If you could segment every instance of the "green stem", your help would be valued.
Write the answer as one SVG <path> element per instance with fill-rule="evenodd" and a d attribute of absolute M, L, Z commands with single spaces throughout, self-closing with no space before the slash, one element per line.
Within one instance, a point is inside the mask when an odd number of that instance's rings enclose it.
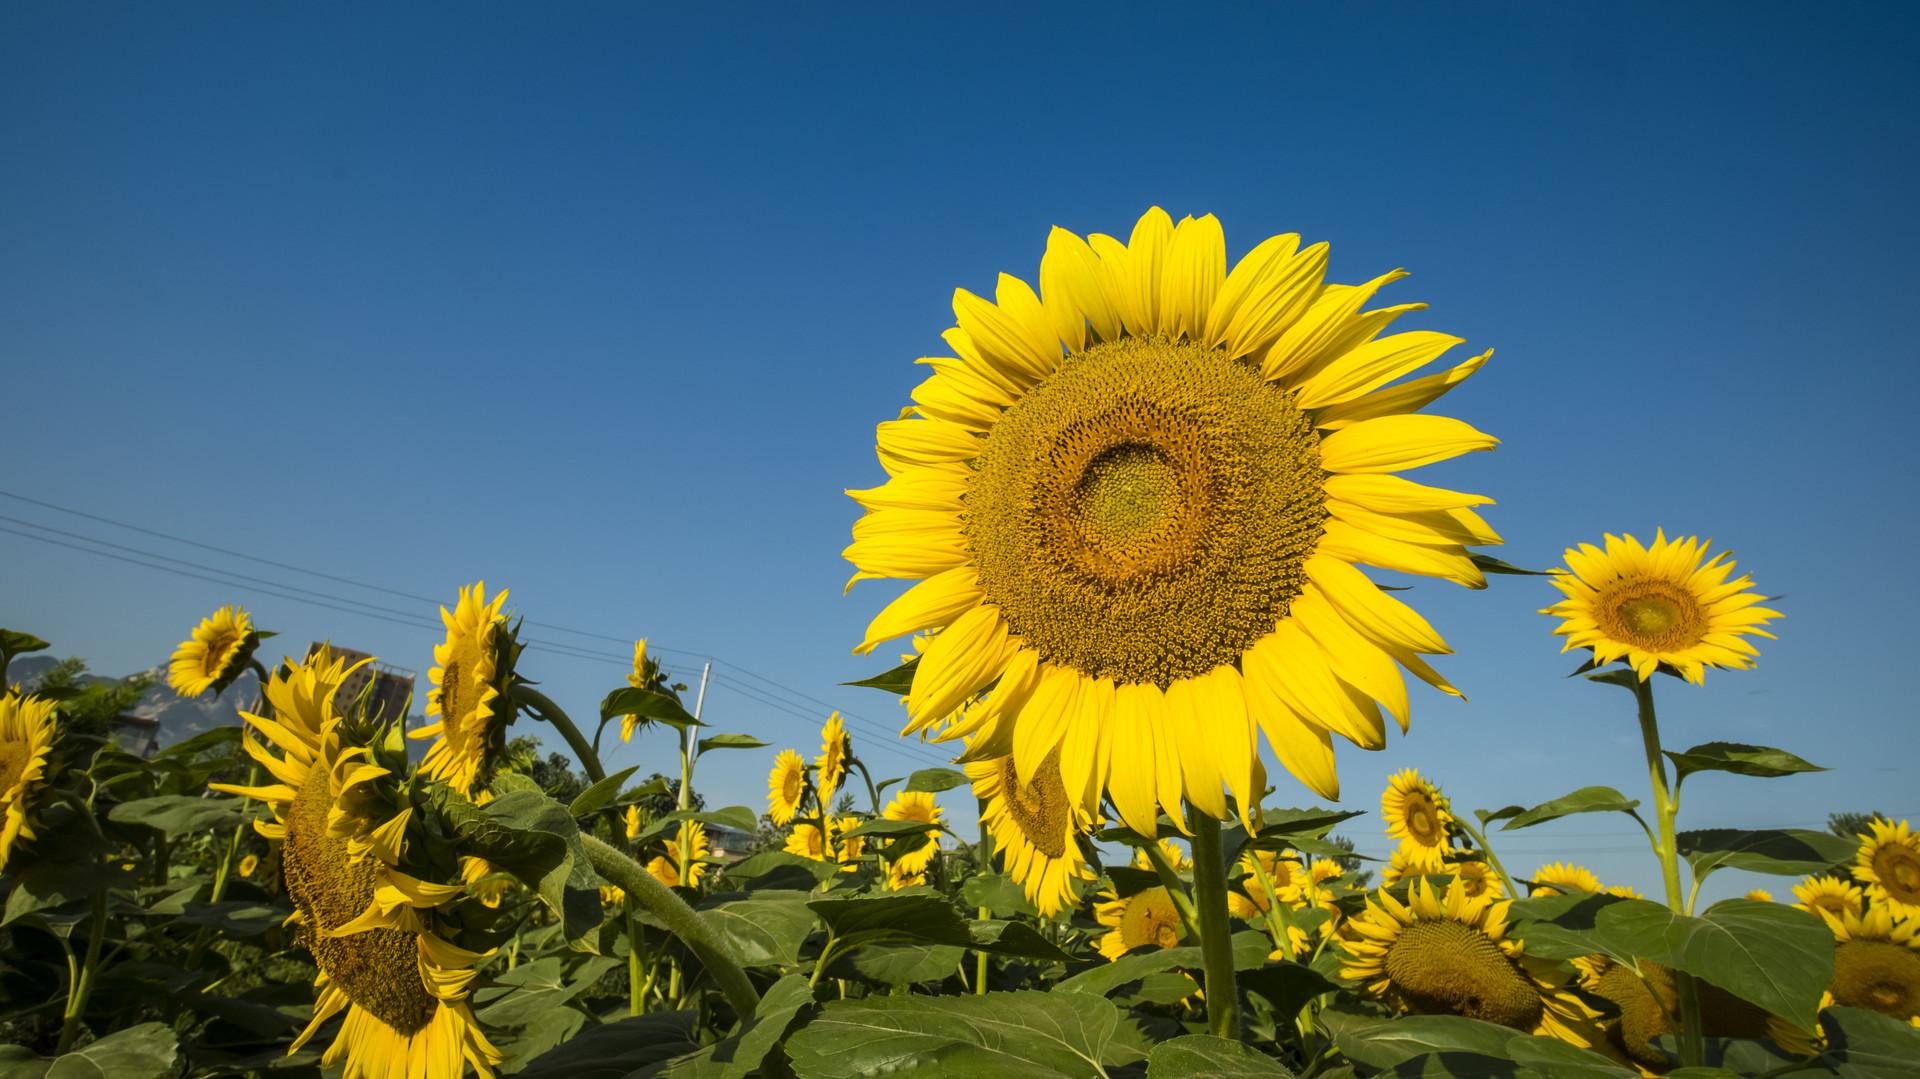
<path fill-rule="evenodd" d="M 984 819 L 986 804 L 985 800 L 978 800 L 980 828 L 978 870 L 982 874 L 992 872 L 993 843 L 991 834 Z M 986 951 L 976 952 L 976 971 L 974 991 L 976 995 L 986 995 L 990 958 Z M 990 918 L 991 910 L 982 906 L 979 910 L 979 918 L 984 921 Z"/>
<path fill-rule="evenodd" d="M 1476 849 L 1486 858 L 1488 865 L 1497 873 L 1505 888 L 1505 894 L 1511 898 L 1521 898 L 1515 882 L 1505 869 L 1487 839 L 1488 829 L 1476 830 L 1462 819 L 1456 817 L 1455 822 L 1474 842 Z"/>
<path fill-rule="evenodd" d="M 93 981 L 105 935 L 106 919 L 106 893 L 102 891 L 93 896 L 87 953 L 76 972 L 69 952 L 69 987 L 62 1026 L 54 1056 L 66 1053 L 70 1049 L 78 1033 L 81 1020 L 93 987 Z"/>
<path fill-rule="evenodd" d="M 1200 936 L 1201 930 L 1199 915 L 1173 867 L 1168 861 L 1157 840 L 1150 837 L 1148 843 L 1142 848 L 1163 884 L 1189 936 L 1196 938 Z"/>
<path fill-rule="evenodd" d="M 514 701 L 531 709 L 541 718 L 558 729 L 575 753 L 593 783 L 605 779 L 605 773 L 597 754 L 565 711 L 543 694 L 524 684 L 516 684 L 511 688 L 510 695 Z"/>
<path fill-rule="evenodd" d="M 1210 1032 L 1218 1037 L 1237 1039 L 1239 1035 L 1237 995 L 1227 897 L 1226 866 L 1222 847 L 1219 822 L 1203 813 L 1193 813 L 1194 894 L 1201 924 L 1201 941 Z"/>
<path fill-rule="evenodd" d="M 677 896 L 648 873 L 636 862 L 612 846 L 592 835 L 583 834 L 581 838 L 595 870 L 624 891 L 627 897 L 642 904 L 688 947 L 701 961 L 735 1009 L 743 1023 L 751 1021 L 759 1002 L 759 995 L 725 943 Z"/>
<path fill-rule="evenodd" d="M 878 794 L 871 777 L 865 765 L 856 758 L 850 758 L 850 765 L 859 770 L 869 793 L 873 816 L 879 817 L 882 813 Z"/>
<path fill-rule="evenodd" d="M 637 1016 L 644 1013 L 644 988 L 640 958 L 640 949 L 637 929 L 630 906 L 623 901 L 624 912 L 628 938 L 628 959 L 630 1015 Z"/>
<path fill-rule="evenodd" d="M 809 981 L 810 989 L 818 985 L 821 978 L 826 970 L 833 955 L 836 939 L 830 926 L 827 937 L 818 956 Z"/>
<path fill-rule="evenodd" d="M 1675 827 L 1677 796 L 1669 785 L 1660 739 L 1651 682 L 1641 679 L 1634 682 L 1634 690 L 1656 812 L 1658 835 L 1653 847 L 1661 864 L 1667 904 L 1677 914 L 1687 914 L 1687 903 L 1680 878 Z M 1698 1066 L 1703 1060 L 1700 1001 L 1696 982 L 1690 974 L 1675 969 L 1674 973 L 1681 1012 L 1680 1046 L 1682 1066 Z"/>

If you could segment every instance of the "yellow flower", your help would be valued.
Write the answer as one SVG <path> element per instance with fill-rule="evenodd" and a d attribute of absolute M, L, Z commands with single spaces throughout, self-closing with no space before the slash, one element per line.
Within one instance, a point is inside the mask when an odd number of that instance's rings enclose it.
<path fill-rule="evenodd" d="M 644 829 L 645 824 L 637 804 L 629 804 L 626 808 L 623 815 L 623 828 L 626 838 L 630 841 L 637 840 Z"/>
<path fill-rule="evenodd" d="M 16 842 L 36 838 L 29 817 L 35 791 L 44 778 L 46 760 L 57 730 L 55 702 L 14 692 L 0 693 L 0 871 L 5 869 Z"/>
<path fill-rule="evenodd" d="M 711 853 L 709 841 L 704 825 L 697 821 L 688 823 L 685 830 L 691 854 L 690 859 L 681 856 L 679 839 L 670 839 L 665 841 L 666 853 L 662 856 L 655 856 L 647 865 L 648 872 L 664 885 L 674 887 L 697 887 L 707 868 L 704 861 Z"/>
<path fill-rule="evenodd" d="M 1749 590 L 1751 577 L 1728 580 L 1736 565 L 1724 551 L 1702 565 L 1709 544 L 1692 537 L 1670 542 L 1660 530 L 1650 548 L 1631 536 L 1605 536 L 1605 551 L 1588 543 L 1564 552 L 1568 570 L 1556 572 L 1552 582 L 1568 597 L 1539 613 L 1561 617 L 1562 623 L 1553 632 L 1566 638 L 1562 651 L 1592 647 L 1597 665 L 1624 659 L 1644 682 L 1662 662 L 1674 668 L 1693 684 L 1703 683 L 1704 667 L 1750 669 L 1758 652 L 1745 636 L 1775 636 L 1761 627 L 1780 613 L 1757 605 L 1765 598 Z"/>
<path fill-rule="evenodd" d="M 1387 865 L 1381 870 L 1382 883 L 1389 886 L 1397 884 L 1411 876 L 1420 876 L 1422 872 L 1408 852 L 1406 847 L 1403 843 L 1392 851 Z"/>
<path fill-rule="evenodd" d="M 1613 1049 L 1622 1054 L 1645 1075 L 1659 1075 L 1671 1070 L 1675 1062 L 1653 1043 L 1676 1032 L 1672 1017 L 1680 1012 L 1676 982 L 1672 969 L 1643 960 L 1637 970 L 1597 955 L 1574 960 L 1584 986 L 1594 995 L 1614 1003 L 1620 1015 L 1602 1020 L 1605 1036 Z M 1695 982 L 1701 1008 L 1702 1032 L 1706 1037 L 1754 1040 L 1769 1037 L 1775 1029 L 1765 1011 L 1705 981 Z"/>
<path fill-rule="evenodd" d="M 925 870 L 908 870 L 899 862 L 888 863 L 886 884 L 887 890 L 900 890 L 913 887 L 923 886 L 927 883 Z"/>
<path fill-rule="evenodd" d="M 783 826 L 791 822 L 801 806 L 807 789 L 806 766 L 798 752 L 784 749 L 778 755 L 769 776 L 769 813 L 775 824 Z"/>
<path fill-rule="evenodd" d="M 862 822 L 859 817 L 848 815 L 830 823 L 835 837 L 836 857 L 844 872 L 854 872 L 858 867 L 865 847 L 865 836 L 849 836 L 845 834 L 859 826 Z"/>
<path fill-rule="evenodd" d="M 504 589 L 488 602 L 483 581 L 461 589 L 455 611 L 440 608 L 448 636 L 434 651 L 435 666 L 428 671 L 434 686 L 429 693 L 426 715 L 440 718 L 411 732 L 409 736 L 418 739 L 435 738 L 422 761 L 421 770 L 429 777 L 444 780 L 459 793 L 471 795 L 482 783 L 502 734 L 493 722 L 499 690 L 495 638 L 506 617 L 500 612 L 509 592 Z"/>
<path fill-rule="evenodd" d="M 462 880 L 481 903 L 490 909 L 497 909 L 512 886 L 513 881 L 505 875 L 495 876 L 495 868 L 486 859 L 470 856 L 461 856 L 460 861 Z"/>
<path fill-rule="evenodd" d="M 197 697 L 211 689 L 224 689 L 243 668 L 257 641 L 253 634 L 250 616 L 245 609 L 230 605 L 218 609 L 198 624 L 188 639 L 178 645 L 171 658 L 167 681 L 178 695 L 189 698 Z"/>
<path fill-rule="evenodd" d="M 248 854 L 241 859 L 237 868 L 238 875 L 244 878 L 252 877 L 259 865 L 259 860 L 256 855 Z"/>
<path fill-rule="evenodd" d="M 1862 840 L 1852 872 L 1854 877 L 1863 884 L 1867 898 L 1876 906 L 1883 905 L 1896 917 L 1920 920 L 1920 835 L 1910 831 L 1907 820 L 1896 824 L 1876 818 L 1868 823 L 1869 832 L 1858 837 Z"/>
<path fill-rule="evenodd" d="M 1300 902 L 1306 873 L 1296 856 L 1267 850 L 1251 850 L 1241 856 L 1239 864 L 1244 876 L 1241 883 L 1251 904 L 1257 911 L 1264 912 L 1270 904 L 1266 889 L 1260 881 L 1263 872 L 1279 901 L 1284 905 L 1293 906 Z"/>
<path fill-rule="evenodd" d="M 943 815 L 930 792 L 903 792 L 895 796 L 882 812 L 885 819 L 897 821 L 916 821 L 937 825 L 942 821 Z M 905 874 L 923 873 L 939 850 L 938 830 L 926 834 L 926 843 L 899 856 L 893 863 Z"/>
<path fill-rule="evenodd" d="M 1174 872 L 1183 873 L 1191 870 L 1192 863 L 1186 852 L 1171 840 L 1162 838 L 1156 841 L 1156 846 Z M 1146 848 L 1135 848 L 1131 863 L 1134 868 L 1143 869 L 1154 869 L 1153 863 Z"/>
<path fill-rule="evenodd" d="M 1473 861 L 1462 861 L 1451 865 L 1456 878 L 1461 881 L 1467 897 L 1476 899 L 1485 896 L 1504 898 L 1505 888 L 1499 876 L 1491 870 L 1485 862 Z"/>
<path fill-rule="evenodd" d="M 1558 963 L 1527 955 L 1519 942 L 1506 934 L 1509 901 L 1468 898 L 1463 883 L 1456 880 L 1439 896 L 1424 877 L 1415 882 L 1404 905 L 1382 888 L 1370 900 L 1366 911 L 1349 922 L 1350 934 L 1337 941 L 1346 956 L 1340 976 L 1362 983 L 1367 992 L 1404 1012 L 1463 1015 L 1525 1032 L 1559 1038 L 1585 1048 L 1599 1043 L 1598 1014 L 1571 990 L 1572 971 Z"/>
<path fill-rule="evenodd" d="M 1773 896 L 1768 890 L 1756 888 L 1745 894 L 1744 898 L 1755 901 L 1764 902 L 1774 902 Z"/>
<path fill-rule="evenodd" d="M 1568 894 L 1576 892 L 1601 893 L 1604 889 L 1597 877 L 1584 867 L 1569 863 L 1556 862 L 1542 867 L 1536 874 L 1531 895 L 1536 897 Z"/>
<path fill-rule="evenodd" d="M 1057 754 L 1048 759 L 1029 784 L 1018 782 L 1010 755 L 964 765 L 975 795 L 982 803 L 981 820 L 1007 873 L 1022 885 L 1026 897 L 1044 918 L 1078 905 L 1081 883 L 1097 879 L 1082 851 L 1081 838 L 1090 832 L 1092 823 L 1069 796 L 1060 778 Z"/>
<path fill-rule="evenodd" d="M 831 806 L 833 794 L 846 774 L 851 753 L 851 740 L 839 713 L 831 713 L 822 730 L 822 753 L 815 763 L 820 801 L 823 806 Z"/>
<path fill-rule="evenodd" d="M 1837 1005 L 1868 1009 L 1920 1026 L 1920 923 L 1897 917 L 1888 907 L 1870 905 L 1863 915 L 1821 913 L 1836 937 L 1834 975 L 1831 991 Z"/>
<path fill-rule="evenodd" d="M 1169 948 L 1178 945 L 1185 935 L 1185 930 L 1174 902 L 1164 886 L 1149 887 L 1122 900 L 1111 888 L 1106 891 L 1104 900 L 1095 904 L 1095 914 L 1099 923 L 1110 928 L 1096 944 L 1101 954 L 1110 960 L 1116 960 L 1137 948 Z"/>
<path fill-rule="evenodd" d="M 1794 905 L 1799 909 L 1818 914 L 1824 912 L 1838 916 L 1849 914 L 1857 916 L 1864 910 L 1865 897 L 1861 887 L 1832 875 L 1810 876 L 1793 887 L 1793 894 L 1801 901 Z"/>
<path fill-rule="evenodd" d="M 783 849 L 788 853 L 818 861 L 827 861 L 824 841 L 821 831 L 816 825 L 808 823 L 795 824 L 786 840 Z"/>
<path fill-rule="evenodd" d="M 635 640 L 632 667 L 627 679 L 630 686 L 637 689 L 649 689 L 651 680 L 647 670 L 647 639 Z M 642 717 L 636 714 L 627 714 L 622 717 L 621 738 L 623 743 L 629 743 L 636 730 L 642 721 Z"/>
<path fill-rule="evenodd" d="M 485 954 L 466 950 L 446 939 L 437 909 L 463 894 L 463 885 L 430 882 L 406 872 L 407 831 L 413 811 L 382 786 L 399 778 L 348 735 L 333 696 L 351 671 L 323 645 L 304 663 L 282 668 L 263 689 L 273 718 L 241 713 L 256 735 L 242 744 L 275 782 L 261 786 L 211 784 L 212 789 L 264 801 L 273 812 L 273 824 L 255 823 L 256 831 L 277 845 L 300 942 L 311 952 L 319 969 L 313 1017 L 289 1048 L 295 1052 L 337 1014 L 347 1012 L 339 1033 L 322 1058 L 323 1067 L 343 1066 L 348 1078 L 404 1074 L 435 1079 L 459 1079 L 468 1064 L 484 1077 L 503 1059 L 478 1027 L 470 1008 L 467 991 Z"/>
<path fill-rule="evenodd" d="M 1474 510 L 1486 497 L 1418 485 L 1392 474 L 1497 444 L 1464 422 L 1417 412 L 1484 363 L 1484 354 L 1427 377 L 1398 383 L 1460 342 L 1434 331 L 1378 336 L 1405 307 L 1361 310 L 1398 270 L 1356 287 L 1325 284 L 1326 245 L 1301 248 L 1295 234 L 1270 238 L 1227 271 L 1224 234 L 1212 215 L 1178 222 L 1156 207 L 1141 218 L 1129 242 L 1054 229 L 1039 270 L 1040 293 L 1003 274 L 993 302 L 959 290 L 946 340 L 956 356 L 927 360 L 933 373 L 913 391 L 913 416 L 879 424 L 876 445 L 886 484 L 850 494 L 866 509 L 845 552 L 860 578 L 900 578 L 919 581 L 877 615 L 857 651 L 903 635 L 938 630 L 919 660 L 908 697 L 909 733 L 939 728 L 969 698 L 997 683 L 990 701 L 941 734 L 1008 738 L 1022 784 L 1057 750 L 1064 786 L 1091 817 L 1107 792 L 1130 829 L 1152 836 L 1161 807 L 1184 829 L 1185 805 L 1226 820 L 1230 791 L 1247 821 L 1264 783 L 1254 732 L 1262 730 L 1282 764 L 1319 795 L 1338 797 L 1332 736 L 1372 749 L 1385 745 L 1387 713 L 1404 728 L 1409 706 L 1398 665 L 1452 693 L 1419 656 L 1449 651 L 1432 626 L 1357 570 L 1357 563 L 1484 586 L 1466 547 L 1500 540 Z"/>
<path fill-rule="evenodd" d="M 1411 867 L 1421 872 L 1439 872 L 1449 849 L 1448 828 L 1453 819 L 1446 800 L 1435 785 L 1421 777 L 1416 769 L 1409 768 L 1392 776 L 1382 798 L 1382 812 L 1388 836 L 1400 839 L 1400 849 Z"/>

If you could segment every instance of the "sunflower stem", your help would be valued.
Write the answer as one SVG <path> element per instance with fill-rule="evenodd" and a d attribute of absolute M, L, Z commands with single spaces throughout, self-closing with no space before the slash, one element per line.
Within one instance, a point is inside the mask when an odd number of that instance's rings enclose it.
<path fill-rule="evenodd" d="M 1189 937 L 1197 938 L 1201 935 L 1199 915 L 1177 873 L 1166 857 L 1157 840 L 1149 837 L 1149 842 L 1141 848 L 1154 868 L 1180 917 Z"/>
<path fill-rule="evenodd" d="M 69 987 L 62 1025 L 54 1056 L 59 1056 L 70 1049 L 79 1031 L 81 1019 L 89 999 L 105 933 L 107 916 L 106 893 L 102 891 L 94 894 L 86 955 L 76 972 L 70 950 L 67 958 L 70 972 Z"/>
<path fill-rule="evenodd" d="M 752 1020 L 760 998 L 745 972 L 726 945 L 688 905 L 632 859 L 604 841 L 587 833 L 580 837 L 595 870 L 649 910 L 698 957 L 736 1010 L 743 1024 Z"/>
<path fill-rule="evenodd" d="M 860 771 L 869 794 L 873 815 L 879 817 L 882 813 L 877 791 L 866 766 L 856 757 L 850 757 L 849 764 Z"/>
<path fill-rule="evenodd" d="M 1488 864 L 1497 873 L 1505 888 L 1505 894 L 1509 897 L 1518 897 L 1519 893 L 1513 879 L 1506 870 L 1488 841 L 1487 836 L 1491 829 L 1484 826 L 1478 831 L 1457 816 L 1454 821 L 1474 842 L 1476 848 L 1485 858 Z"/>
<path fill-rule="evenodd" d="M 1199 915 L 1210 1033 L 1218 1037 L 1238 1039 L 1239 1031 L 1236 983 L 1230 933 L 1225 860 L 1222 847 L 1219 822 L 1203 813 L 1193 813 L 1194 889 Z"/>
<path fill-rule="evenodd" d="M 992 873 L 993 844 L 991 833 L 985 821 L 986 803 L 984 799 L 977 799 L 979 811 L 978 817 L 980 826 L 977 871 L 981 873 Z M 975 994 L 984 996 L 987 991 L 990 957 L 986 951 L 976 952 Z M 979 918 L 984 921 L 990 918 L 991 912 L 988 907 L 979 907 Z"/>
<path fill-rule="evenodd" d="M 1688 902 L 1683 890 L 1679 871 L 1675 823 L 1678 796 L 1668 783 L 1651 683 L 1645 678 L 1635 680 L 1633 686 L 1656 812 L 1658 836 L 1653 848 L 1661 863 L 1667 906 L 1677 914 L 1688 914 Z M 1696 982 L 1690 974 L 1675 969 L 1674 974 L 1681 1014 L 1679 1034 L 1682 1066 L 1698 1066 L 1703 1060 L 1700 1001 Z"/>
<path fill-rule="evenodd" d="M 605 773 L 597 754 L 565 711 L 544 695 L 522 682 L 513 686 L 508 694 L 515 703 L 528 708 L 559 731 L 579 758 L 591 781 L 597 782 L 605 778 Z"/>

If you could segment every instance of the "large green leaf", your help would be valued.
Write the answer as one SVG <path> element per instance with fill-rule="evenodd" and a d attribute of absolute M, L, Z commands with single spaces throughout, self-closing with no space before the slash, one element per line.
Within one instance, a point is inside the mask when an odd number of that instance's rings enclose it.
<path fill-rule="evenodd" d="M 833 972 L 842 977 L 842 968 L 850 968 L 850 972 L 870 980 L 890 985 L 908 985 L 941 980 L 955 973 L 967 951 L 957 946 L 936 944 L 871 945 L 857 950 L 850 956 L 833 964 Z"/>
<path fill-rule="evenodd" d="M 1201 970 L 1204 965 L 1202 950 L 1197 946 L 1186 946 L 1127 954 L 1111 962 L 1101 963 L 1057 983 L 1051 989 L 1057 993 L 1083 993 L 1106 996 L 1151 974 L 1178 969 Z"/>
<path fill-rule="evenodd" d="M 572 1039 L 537 1057 L 516 1074 L 524 1079 L 624 1079 L 646 1068 L 661 1064 L 698 1048 L 694 1034 L 699 1020 L 693 1011 L 660 1011 L 585 1028 Z"/>
<path fill-rule="evenodd" d="M 798 1012 L 812 1003 L 812 990 L 805 977 L 791 973 L 769 988 L 764 995 L 749 1027 L 700 1052 L 675 1060 L 657 1074 L 674 1079 L 742 1079 L 759 1071 L 761 1064 L 783 1037 Z"/>
<path fill-rule="evenodd" d="M 1801 773 L 1828 770 L 1786 751 L 1770 747 L 1728 742 L 1709 742 L 1678 752 L 1665 750 L 1665 755 L 1673 761 L 1677 775 L 1676 784 L 1695 772 L 1718 771 L 1758 777 L 1778 777 Z"/>
<path fill-rule="evenodd" d="M 1037 910 L 1027 899 L 1022 886 L 1004 873 L 981 873 L 969 878 L 961 887 L 962 900 L 968 907 L 985 909 L 997 917 L 1010 917 L 1018 915 L 1037 916 Z"/>
<path fill-rule="evenodd" d="M 727 886 L 745 889 L 794 888 L 809 890 L 815 885 L 834 876 L 841 868 L 833 863 L 807 858 L 783 851 L 767 850 L 747 857 L 721 868 L 721 875 Z"/>
<path fill-rule="evenodd" d="M 792 966 L 800 962 L 800 947 L 816 926 L 815 914 L 806 906 L 806 893 L 793 891 L 779 898 L 766 898 L 767 893 L 760 893 L 754 898 L 719 904 L 699 911 L 699 917 L 706 922 L 726 941 L 735 957 L 745 966 Z"/>
<path fill-rule="evenodd" d="M 1584 1049 L 1555 1038 L 1524 1035 L 1509 1039 L 1506 1048 L 1508 1057 L 1523 1068 L 1525 1074 L 1543 1079 L 1637 1079 L 1638 1072 L 1589 1049 Z"/>
<path fill-rule="evenodd" d="M 1240 972 L 1237 976 L 1238 983 L 1246 992 L 1265 998 L 1280 1016 L 1296 1015 L 1310 1000 L 1339 987 L 1320 972 L 1302 964 L 1284 961 L 1264 964 L 1257 968 Z"/>
<path fill-rule="evenodd" d="M 939 767 L 919 770 L 912 773 L 903 788 L 904 792 L 941 792 L 963 785 L 969 782 L 964 772 L 949 768 Z"/>
<path fill-rule="evenodd" d="M 732 806 L 710 811 L 686 810 L 675 810 L 651 821 L 633 841 L 638 844 L 643 844 L 656 837 L 676 828 L 681 821 L 692 820 L 751 833 L 757 828 L 758 820 L 751 810 L 740 806 Z"/>
<path fill-rule="evenodd" d="M 229 900 L 214 904 L 195 902 L 186 903 L 181 914 L 176 919 L 176 924 L 184 926 L 203 926 L 226 935 L 244 938 L 257 937 L 282 926 L 291 912 L 287 907 L 276 907 L 253 901 L 237 901 Z"/>
<path fill-rule="evenodd" d="M 1375 1068 L 1391 1068 L 1405 1061 L 1435 1053 L 1465 1053 L 1502 1060 L 1507 1059 L 1507 1044 L 1517 1033 L 1510 1028 L 1454 1015 L 1410 1015 L 1384 1019 L 1329 1008 L 1321 1014 L 1333 1033 L 1338 1049 L 1353 1061 Z"/>
<path fill-rule="evenodd" d="M 940 825 L 918 820 L 894 820 L 881 817 L 875 817 L 844 833 L 847 837 L 868 836 L 877 836 L 885 838 L 926 834 L 943 830 Z"/>
<path fill-rule="evenodd" d="M 601 719 L 609 722 L 614 718 L 629 715 L 639 716 L 645 723 L 660 722 L 681 730 L 705 725 L 685 710 L 682 704 L 673 695 L 649 689 L 628 687 L 614 691 L 606 696 L 601 705 Z"/>
<path fill-rule="evenodd" d="M 1846 1079 L 1913 1079 L 1920 1057 L 1920 1032 L 1909 1024 L 1875 1012 L 1847 1007 L 1832 1007 L 1823 1012 L 1823 1027 L 1829 1044 L 1822 1058 Z"/>
<path fill-rule="evenodd" d="M 569 812 L 576 817 L 588 816 L 611 804 L 619 794 L 621 785 L 640 767 L 635 765 L 596 781 L 575 797 L 569 807 Z"/>
<path fill-rule="evenodd" d="M 1776 875 L 1797 876 L 1821 871 L 1835 864 L 1852 860 L 1859 846 L 1857 838 L 1836 836 L 1829 832 L 1798 829 L 1757 830 L 1709 829 L 1681 832 L 1675 837 L 1678 850 L 1691 864 L 1696 877 L 1704 877 L 1719 868 L 1729 867 Z"/>
<path fill-rule="evenodd" d="M 6 897 L 4 917 L 0 917 L 0 927 L 30 914 L 52 910 L 85 900 L 108 888 L 132 886 L 135 882 L 133 874 L 116 864 L 100 859 L 90 859 L 73 861 L 48 858 L 30 862 L 15 875 L 12 889 Z M 44 837 L 36 843 L 40 849 L 45 849 L 46 841 Z"/>
<path fill-rule="evenodd" d="M 1295 808 L 1261 809 L 1261 828 L 1253 840 L 1253 846 L 1262 849 L 1278 849 L 1286 846 L 1286 840 L 1296 836 L 1320 837 L 1344 821 L 1364 815 L 1364 811 L 1346 811 L 1316 807 L 1307 809 Z"/>
<path fill-rule="evenodd" d="M 1471 561 L 1485 573 L 1494 574 L 1538 576 L 1552 576 L 1555 571 L 1538 571 L 1522 568 L 1489 555 L 1473 552 L 1470 556 Z"/>
<path fill-rule="evenodd" d="M 179 1042 L 174 1032 L 165 1023 L 149 1022 L 112 1033 L 81 1048 L 51 1059 L 39 1057 L 19 1046 L 0 1047 L 0 1077 L 7 1079 L 158 1079 L 174 1075 Z"/>
<path fill-rule="evenodd" d="M 1510 1060 L 1467 1051 L 1450 1051 L 1426 1054 L 1406 1059 L 1380 1074 L 1393 1079 L 1530 1079 L 1529 1074 Z"/>
<path fill-rule="evenodd" d="M 170 838 L 228 829 L 247 822 L 253 815 L 246 802 L 236 797 L 220 796 L 161 795 L 117 804 L 107 813 L 108 819 L 117 824 L 146 827 Z"/>
<path fill-rule="evenodd" d="M 1155 1045 L 1149 1057 L 1146 1079 L 1185 1079 L 1196 1076 L 1220 1077 L 1224 1079 L 1290 1079 L 1295 1074 L 1275 1060 L 1235 1040 L 1205 1035 L 1186 1035 Z"/>
<path fill-rule="evenodd" d="M 562 956 L 549 956 L 516 966 L 493 977 L 492 985 L 475 992 L 476 1016 L 489 1027 L 519 1027 L 552 1015 L 553 1009 L 588 991 L 602 975 L 622 964 L 622 960 L 604 956 L 588 956 L 571 965 Z"/>
<path fill-rule="evenodd" d="M 699 740 L 698 749 L 701 754 L 716 749 L 750 749 L 763 748 L 769 744 L 748 734 L 735 733 L 723 733 Z"/>
<path fill-rule="evenodd" d="M 1637 816 L 1634 812 L 1639 803 L 1611 787 L 1589 786 L 1540 804 L 1511 817 L 1502 826 L 1502 831 L 1518 829 L 1580 813 L 1615 811 Z"/>
<path fill-rule="evenodd" d="M 830 1003 L 787 1041 L 786 1052 L 800 1079 L 845 1079 L 882 1073 L 967 1076 L 983 1079 L 1033 1079 L 1101 1076 L 1106 1067 L 1137 1062 L 1145 1057 L 1145 1041 L 1135 1026 L 1113 1004 L 1096 994 L 1017 991 L 976 996 L 880 997 Z"/>
<path fill-rule="evenodd" d="M 840 948 L 847 949 L 875 943 L 913 943 L 944 944 L 1021 957 L 1063 961 L 1067 956 L 1024 923 L 963 920 L 945 897 L 933 894 L 895 894 L 891 895 L 817 899 L 807 904 L 832 930 Z"/>
<path fill-rule="evenodd" d="M 544 903 L 559 916 L 568 942 L 590 942 L 585 937 L 601 923 L 603 913 L 598 894 L 599 877 L 592 869 L 570 810 L 539 791 L 513 790 L 480 807 L 456 796 L 448 799 L 445 810 L 457 836 L 465 842 L 468 851 L 517 876 L 540 896 Z"/>
<path fill-rule="evenodd" d="M 920 658 L 916 656 L 907 660 L 898 666 L 880 674 L 866 679 L 841 683 L 848 686 L 872 688 L 897 695 L 904 696 L 910 691 L 915 671 Z"/>

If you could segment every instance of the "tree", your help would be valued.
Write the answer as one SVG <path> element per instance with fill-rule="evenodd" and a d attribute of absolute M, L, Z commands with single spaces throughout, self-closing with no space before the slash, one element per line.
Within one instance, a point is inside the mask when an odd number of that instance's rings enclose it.
<path fill-rule="evenodd" d="M 1888 817 L 1876 810 L 1867 813 L 1837 812 L 1828 815 L 1828 830 L 1833 834 L 1847 838 L 1854 838 L 1868 833 L 1870 822 L 1877 820 L 1886 821 Z"/>
<path fill-rule="evenodd" d="M 69 732 L 110 736 L 117 727 L 116 719 L 133 707 L 155 679 L 144 672 L 119 680 L 88 675 L 86 663 L 76 656 L 58 660 L 29 688 L 31 692 L 58 699 L 63 720 Z"/>

